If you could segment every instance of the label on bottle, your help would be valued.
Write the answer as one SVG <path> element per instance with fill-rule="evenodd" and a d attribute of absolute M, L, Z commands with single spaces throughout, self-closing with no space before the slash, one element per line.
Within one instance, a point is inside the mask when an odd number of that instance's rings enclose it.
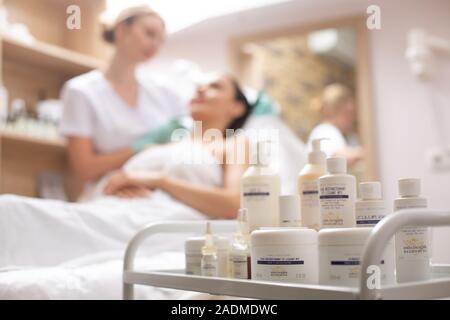
<path fill-rule="evenodd" d="M 429 258 L 429 243 L 428 227 L 405 227 L 400 230 L 396 235 L 396 250 L 398 259 L 411 260 L 420 260 Z"/>
<path fill-rule="evenodd" d="M 330 256 L 328 263 L 328 271 L 326 274 L 326 278 L 323 280 L 325 284 L 340 285 L 345 285 L 356 286 L 360 275 L 360 264 L 361 256 L 360 252 L 356 253 L 357 252 L 352 253 L 343 251 L 345 252 L 337 252 Z M 362 248 L 360 249 L 357 251 L 362 251 Z"/>
<path fill-rule="evenodd" d="M 256 259 L 256 264 L 258 268 L 255 275 L 255 279 L 265 280 L 266 278 L 276 281 L 287 281 L 289 280 L 303 282 L 306 278 L 306 273 L 304 267 L 305 261 L 298 257 L 293 257 L 282 255 L 273 255 L 271 256 L 263 257 Z M 266 271 L 263 273 L 262 271 Z"/>
<path fill-rule="evenodd" d="M 250 257 L 246 254 L 238 254 L 236 253 L 232 255 L 232 271 L 233 269 L 232 277 L 238 279 L 250 279 L 250 275 L 249 270 L 250 267 L 249 262 Z"/>
<path fill-rule="evenodd" d="M 242 207 L 248 209 L 248 221 L 250 232 L 261 227 L 273 227 L 278 225 L 278 220 L 279 192 L 277 188 L 269 183 L 254 183 L 248 182 L 243 184 L 242 189 Z"/>
<path fill-rule="evenodd" d="M 320 182 L 319 198 L 321 221 L 321 228 L 352 227 L 356 224 L 354 223 L 355 216 L 354 212 L 356 188 L 354 179 L 348 180 L 345 181 L 339 182 L 325 180 Z"/>
<path fill-rule="evenodd" d="M 302 225 L 309 228 L 319 230 L 320 228 L 320 219 L 319 196 L 319 186 L 317 178 L 316 180 L 300 182 L 299 187 L 299 192 L 301 199 L 301 205 Z"/>
<path fill-rule="evenodd" d="M 317 247 L 314 245 L 305 245 L 299 246 L 291 245 L 289 246 L 253 246 L 252 250 L 251 261 L 252 266 L 251 270 L 252 274 L 252 279 L 267 281 L 280 281 L 301 283 L 310 284 L 316 284 L 318 280 L 317 255 Z"/>
<path fill-rule="evenodd" d="M 360 201 L 355 204 L 356 226 L 359 227 L 374 227 L 380 220 L 384 218 L 386 213 L 386 209 L 383 201 Z"/>
<path fill-rule="evenodd" d="M 202 255 L 199 253 L 188 253 L 190 254 L 186 254 L 186 274 L 191 275 L 201 275 L 201 263 Z"/>
<path fill-rule="evenodd" d="M 211 277 L 217 277 L 218 275 L 218 268 L 217 257 L 214 255 L 205 255 L 202 257 L 201 264 L 201 270 L 202 276 Z"/>

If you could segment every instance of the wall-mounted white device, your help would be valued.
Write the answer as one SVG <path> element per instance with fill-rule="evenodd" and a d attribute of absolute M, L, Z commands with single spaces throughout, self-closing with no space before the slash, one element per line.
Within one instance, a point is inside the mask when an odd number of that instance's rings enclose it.
<path fill-rule="evenodd" d="M 430 79 L 433 73 L 433 63 L 438 54 L 442 54 L 450 57 L 450 41 L 427 33 L 421 29 L 413 29 L 408 34 L 408 43 L 405 55 L 410 64 L 413 74 L 423 80 Z"/>

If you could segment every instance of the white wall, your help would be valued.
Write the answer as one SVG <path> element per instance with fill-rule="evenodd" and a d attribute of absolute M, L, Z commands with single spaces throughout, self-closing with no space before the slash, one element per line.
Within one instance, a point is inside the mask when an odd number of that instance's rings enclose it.
<path fill-rule="evenodd" d="M 433 116 L 429 97 L 425 87 L 412 76 L 404 56 L 407 31 L 413 27 L 421 27 L 434 34 L 450 39 L 450 0 L 377 0 L 373 1 L 357 0 L 298 0 L 268 8 L 255 10 L 206 22 L 174 35 L 168 42 L 160 58 L 154 64 L 154 68 L 163 68 L 175 58 L 185 58 L 197 62 L 208 72 L 228 69 L 227 40 L 230 36 L 261 31 L 279 27 L 364 13 L 369 4 L 377 4 L 381 6 L 382 22 L 382 29 L 370 33 L 370 41 L 372 88 L 374 99 L 376 137 L 378 145 L 380 175 L 384 188 L 385 197 L 390 204 L 397 193 L 396 180 L 401 177 L 420 177 L 423 181 L 423 194 L 429 198 L 430 207 L 450 209 L 450 172 L 439 174 L 430 173 L 426 166 L 425 155 L 430 147 L 438 143 L 437 128 L 443 127 L 445 143 L 450 146 L 450 59 L 441 63 L 441 77 L 433 87 L 441 110 L 437 120 Z M 434 238 L 436 245 L 434 249 L 434 262 L 450 262 L 450 229 L 434 231 Z"/>

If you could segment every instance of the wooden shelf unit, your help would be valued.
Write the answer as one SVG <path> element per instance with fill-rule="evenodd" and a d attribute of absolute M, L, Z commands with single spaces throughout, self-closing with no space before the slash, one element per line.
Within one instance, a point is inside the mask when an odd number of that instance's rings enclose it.
<path fill-rule="evenodd" d="M 8 36 L 2 36 L 3 56 L 5 60 L 12 61 L 23 64 L 40 67 L 53 72 L 61 74 L 69 78 L 85 73 L 94 69 L 102 68 L 104 64 L 102 60 L 61 47 L 45 43 L 40 41 L 36 41 L 30 44 L 16 40 Z"/>
<path fill-rule="evenodd" d="M 0 35 L 0 60 L 1 82 L 7 88 L 9 95 L 9 102 L 17 98 L 24 99 L 28 110 L 33 111 L 38 101 L 45 99 L 57 99 L 65 82 L 74 77 L 98 68 L 102 68 L 110 51 L 107 45 L 101 40 L 99 18 L 106 6 L 106 0 L 0 0 L 0 5 L 4 6 L 8 12 L 10 23 L 25 23 L 36 40 L 31 43 L 26 43 L 5 34 Z M 71 200 L 75 200 L 80 190 L 80 184 L 70 173 L 66 152 L 65 142 L 49 140 L 18 134 L 0 132 L 0 194 L 8 193 L 29 196 L 37 196 L 37 183 L 39 175 L 45 172 L 50 172 L 62 175 L 66 186 L 66 192 Z M 67 6 L 77 4 L 81 9 L 81 30 L 69 30 L 66 26 L 67 15 Z"/>

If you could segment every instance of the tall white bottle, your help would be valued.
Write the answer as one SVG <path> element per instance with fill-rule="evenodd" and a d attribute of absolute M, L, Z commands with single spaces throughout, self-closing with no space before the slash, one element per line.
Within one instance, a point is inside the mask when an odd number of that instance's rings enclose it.
<path fill-rule="evenodd" d="M 319 178 L 319 198 L 321 221 L 321 228 L 350 228 L 355 227 L 355 212 L 356 190 L 356 179 L 354 176 L 347 174 L 347 163 L 345 158 L 336 157 L 327 159 L 327 168 L 328 174 Z"/>
<path fill-rule="evenodd" d="M 396 263 L 396 274 L 398 282 L 405 282 L 426 280 L 431 278 L 430 261 L 430 236 L 428 227 L 418 227 L 413 226 L 403 228 L 395 234 Z M 398 184 L 400 197 L 394 201 L 394 211 L 411 208 L 427 208 L 427 199 L 420 197 L 420 179 L 401 179 Z"/>
<path fill-rule="evenodd" d="M 358 227 L 374 227 L 379 221 L 385 217 L 386 213 L 386 208 L 385 203 L 382 198 L 381 186 L 380 182 L 364 182 L 359 184 L 359 190 L 360 200 L 357 201 L 355 205 L 356 225 Z"/>
<path fill-rule="evenodd" d="M 257 146 L 256 163 L 247 169 L 241 179 L 241 207 L 248 209 L 248 221 L 250 233 L 251 232 L 261 227 L 277 227 L 279 224 L 279 206 L 280 184 L 280 177 L 269 165 L 268 157 L 267 142 L 259 142 Z"/>
<path fill-rule="evenodd" d="M 312 152 L 309 153 L 308 158 L 308 162 L 298 175 L 298 192 L 300 197 L 301 209 L 302 226 L 313 229 L 318 231 L 320 228 L 319 190 L 318 179 L 322 176 L 326 175 L 326 154 L 321 149 L 320 144 L 322 139 L 317 139 L 312 141 Z"/>

